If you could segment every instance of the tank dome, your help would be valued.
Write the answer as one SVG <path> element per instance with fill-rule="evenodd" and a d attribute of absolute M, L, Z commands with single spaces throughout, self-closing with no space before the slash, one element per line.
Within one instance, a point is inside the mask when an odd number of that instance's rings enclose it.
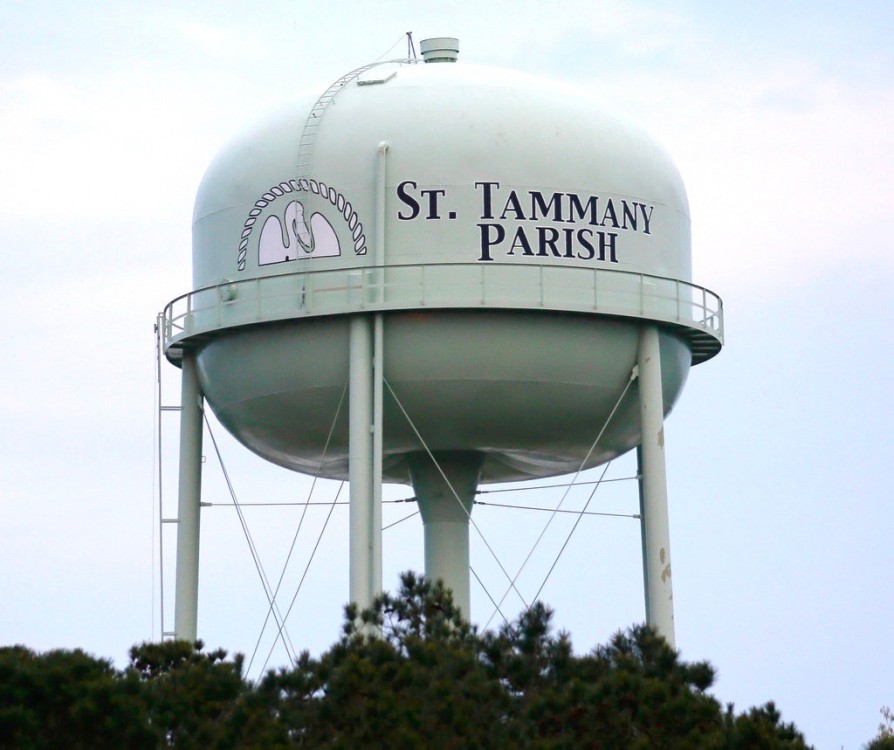
<path fill-rule="evenodd" d="M 388 143 L 388 183 L 385 238 L 388 264 L 508 261 L 607 262 L 610 267 L 690 280 L 689 208 L 680 175 L 665 151 L 642 130 L 607 111 L 584 92 L 521 73 L 472 65 L 418 64 L 372 69 L 364 77 L 345 85 L 322 113 L 310 118 L 314 100 L 298 101 L 231 143 L 214 160 L 199 189 L 194 216 L 194 283 L 201 287 L 236 275 L 293 272 L 293 267 L 276 265 L 265 244 L 260 258 L 255 246 L 260 234 L 252 210 L 289 202 L 301 193 L 311 201 L 350 206 L 346 227 L 330 222 L 340 241 L 342 265 L 355 264 L 370 244 L 369 230 L 374 222 L 375 151 L 383 140 Z M 307 122 L 313 140 L 304 169 L 299 168 L 301 139 Z M 298 250 L 286 244 L 281 262 L 304 260 L 308 249 L 297 242 Z M 243 258 L 233 251 L 233 240 L 252 229 Z M 355 248 L 357 238 L 350 217 L 363 226 L 364 244 Z M 305 179 L 299 187 L 290 185 L 298 176 Z M 312 191 L 313 182 L 326 188 L 321 192 Z"/>

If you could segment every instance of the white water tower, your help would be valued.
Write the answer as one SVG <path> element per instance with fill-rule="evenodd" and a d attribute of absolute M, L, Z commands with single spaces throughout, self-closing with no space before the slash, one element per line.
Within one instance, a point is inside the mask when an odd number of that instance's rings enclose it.
<path fill-rule="evenodd" d="M 478 484 L 546 477 L 596 466 L 636 447 L 639 451 L 647 619 L 673 643 L 673 619 L 662 420 L 678 398 L 690 368 L 720 352 L 723 336 L 722 304 L 716 295 L 691 283 L 689 210 L 681 178 L 665 152 L 643 132 L 609 113 L 585 92 L 516 72 L 457 63 L 458 40 L 444 37 L 421 42 L 425 63 L 383 63 L 351 72 L 314 100 L 299 102 L 227 146 L 212 163 L 199 189 L 194 215 L 193 290 L 165 307 L 163 336 L 166 358 L 182 367 L 181 455 L 175 628 L 178 638 L 196 638 L 202 402 L 207 401 L 222 424 L 244 445 L 275 464 L 318 476 L 350 480 L 350 599 L 365 607 L 381 589 L 381 482 L 412 484 L 424 522 L 426 574 L 450 585 L 461 608 L 469 615 L 469 516 Z"/>

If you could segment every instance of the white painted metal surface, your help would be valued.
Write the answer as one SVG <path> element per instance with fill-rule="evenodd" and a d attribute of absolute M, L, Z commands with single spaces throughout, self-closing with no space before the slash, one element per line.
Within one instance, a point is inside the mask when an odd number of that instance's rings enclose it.
<path fill-rule="evenodd" d="M 647 621 L 661 633 L 672 647 L 675 641 L 672 580 L 665 457 L 664 410 L 662 391 L 661 356 L 658 330 L 655 325 L 647 324 L 642 327 L 638 357 L 638 378 L 641 428 L 642 435 L 640 451 L 641 513 L 643 541 L 644 575 Z"/>
<path fill-rule="evenodd" d="M 375 150 L 384 139 L 389 145 L 386 240 L 391 265 L 510 261 L 519 265 L 572 263 L 584 268 L 608 267 L 689 281 L 689 204 L 678 173 L 663 149 L 639 129 L 609 113 L 589 94 L 528 75 L 461 63 L 399 66 L 394 76 L 374 85 L 346 84 L 321 116 L 304 180 L 295 179 L 295 146 L 314 101 L 296 102 L 227 146 L 213 162 L 199 190 L 194 215 L 194 286 L 198 288 L 237 278 L 284 273 L 291 266 L 342 268 L 375 265 L 368 247 L 375 211 Z M 310 249 L 304 226 L 316 212 L 331 225 Z M 287 207 L 295 202 L 303 204 L 294 235 L 286 223 Z M 272 257 L 279 220 L 281 258 Z M 243 270 L 239 269 L 239 247 L 247 236 Z"/>
<path fill-rule="evenodd" d="M 175 607 L 175 631 L 177 639 L 195 641 L 197 636 L 201 479 L 203 422 L 203 402 L 199 386 L 194 352 L 185 352 L 182 363 L 180 444 Z"/>
<path fill-rule="evenodd" d="M 370 607 L 376 591 L 381 588 L 381 582 L 373 582 L 374 567 L 373 562 L 375 545 L 374 541 L 373 442 L 372 430 L 373 398 L 372 356 L 373 347 L 371 321 L 363 316 L 354 316 L 351 320 L 350 355 L 349 419 L 350 431 L 349 457 L 350 503 L 350 598 L 362 608 Z"/>
<path fill-rule="evenodd" d="M 412 480 L 423 521 L 425 540 L 425 574 L 434 580 L 441 579 L 452 590 L 454 601 L 467 618 L 471 615 L 469 571 L 470 562 L 469 527 L 473 504 L 480 476 L 483 455 L 479 453 L 460 452 L 430 455 L 421 452 L 412 455 L 410 461 Z"/>

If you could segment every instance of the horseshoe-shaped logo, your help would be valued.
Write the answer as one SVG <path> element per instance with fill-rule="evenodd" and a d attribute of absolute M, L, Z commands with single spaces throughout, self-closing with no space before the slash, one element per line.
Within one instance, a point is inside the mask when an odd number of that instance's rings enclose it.
<path fill-rule="evenodd" d="M 363 225 L 350 202 L 336 189 L 314 179 L 286 180 L 268 189 L 255 203 L 244 223 L 238 251 L 237 266 L 239 271 L 245 271 L 249 242 L 257 223 L 262 227 L 257 242 L 259 266 L 268 265 L 315 257 L 336 257 L 341 255 L 343 241 L 352 242 L 355 255 L 366 255 L 367 248 Z M 315 211 L 307 218 L 306 200 L 297 200 L 300 193 L 310 193 L 324 200 L 323 206 L 327 215 Z M 329 218 L 337 217 L 345 222 L 341 240 Z M 275 211 L 270 205 L 289 194 L 290 200 L 277 202 Z"/>

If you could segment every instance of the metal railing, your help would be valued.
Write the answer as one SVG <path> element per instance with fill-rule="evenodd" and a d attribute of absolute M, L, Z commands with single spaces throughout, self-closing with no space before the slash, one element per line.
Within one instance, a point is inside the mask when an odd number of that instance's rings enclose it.
<path fill-rule="evenodd" d="M 164 349 L 186 345 L 193 336 L 205 336 L 221 329 L 274 321 L 361 312 L 415 309 L 478 308 L 541 310 L 589 313 L 654 320 L 677 327 L 703 351 L 696 360 L 705 360 L 719 351 L 723 341 L 723 313 L 721 297 L 704 288 L 685 281 L 641 273 L 613 269 L 558 265 L 530 265 L 495 263 L 413 264 L 306 270 L 225 282 L 195 290 L 171 301 L 163 311 Z"/>

